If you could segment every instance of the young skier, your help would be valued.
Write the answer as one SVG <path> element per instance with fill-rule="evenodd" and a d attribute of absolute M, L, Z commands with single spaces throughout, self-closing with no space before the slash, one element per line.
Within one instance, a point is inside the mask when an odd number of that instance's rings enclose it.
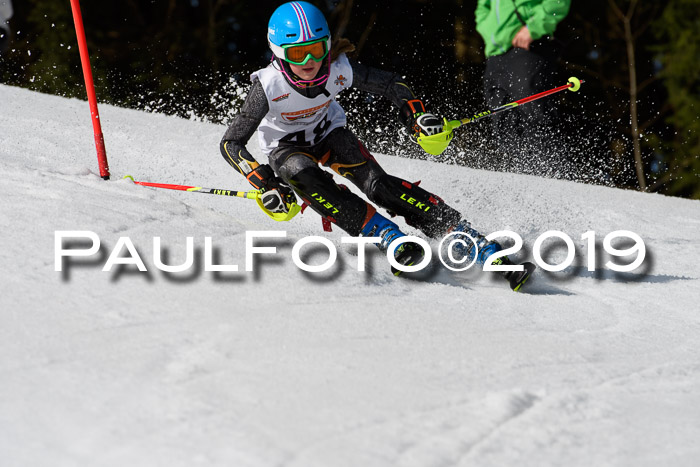
<path fill-rule="evenodd" d="M 404 217 L 407 223 L 433 238 L 440 238 L 449 232 L 462 232 L 474 238 L 478 247 L 477 260 L 478 265 L 502 247 L 495 241 L 487 242 L 460 214 L 436 195 L 412 183 L 386 173 L 353 133 L 345 127 L 347 117 L 335 98 L 338 93 L 351 87 L 386 97 L 400 110 L 400 119 L 415 134 L 431 135 L 442 131 L 442 120 L 426 111 L 423 104 L 398 75 L 366 66 L 347 58 L 346 53 L 355 49 L 346 39 L 331 43 L 331 35 L 325 17 L 319 9 L 305 1 L 283 3 L 271 16 L 268 27 L 268 41 L 273 54 L 271 65 L 252 74 L 252 85 L 240 112 L 232 121 L 220 144 L 221 152 L 226 161 L 260 191 L 263 204 L 272 212 L 286 212 L 298 196 L 326 220 L 335 224 L 352 236 L 381 237 L 379 248 L 384 252 L 393 240 L 405 235 L 396 224 L 378 212 L 375 207 L 333 180 L 333 175 L 318 166 L 327 167 L 357 186 L 372 202 L 392 213 Z M 424 253 L 417 243 L 405 242 L 395 250 L 395 259 L 399 264 L 411 265 L 420 261 Z M 261 151 L 267 156 L 269 164 L 260 164 L 246 149 L 246 144 L 257 129 Z M 468 240 L 460 253 L 473 259 L 474 244 Z M 530 274 L 526 271 L 506 276 L 523 283 Z"/>

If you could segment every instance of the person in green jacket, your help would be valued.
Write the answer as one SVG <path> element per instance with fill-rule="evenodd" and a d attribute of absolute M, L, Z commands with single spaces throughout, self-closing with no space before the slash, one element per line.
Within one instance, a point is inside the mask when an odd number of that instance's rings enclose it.
<path fill-rule="evenodd" d="M 491 108 L 549 89 L 561 81 L 556 64 L 558 60 L 559 47 L 552 37 L 558 25 L 569 12 L 571 0 L 479 0 L 475 12 L 477 30 L 484 40 L 486 61 L 484 77 L 484 92 L 487 105 Z M 506 169 L 565 178 L 565 155 L 561 143 L 562 137 L 557 126 L 558 116 L 553 99 L 543 99 L 518 108 L 514 111 L 496 114 L 491 119 L 499 151 L 508 163 Z"/>
<path fill-rule="evenodd" d="M 8 24 L 7 24 L 13 13 L 12 4 L 10 0 L 0 0 L 0 55 L 6 51 L 8 47 L 10 40 L 10 28 Z"/>

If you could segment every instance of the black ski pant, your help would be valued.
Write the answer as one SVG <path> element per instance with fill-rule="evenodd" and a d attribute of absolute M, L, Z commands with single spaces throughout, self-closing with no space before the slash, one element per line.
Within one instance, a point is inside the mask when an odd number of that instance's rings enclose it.
<path fill-rule="evenodd" d="M 327 167 L 357 186 L 372 202 L 394 214 L 403 216 L 408 224 L 417 228 L 430 237 L 439 238 L 460 221 L 461 215 L 438 197 L 415 184 L 387 174 L 352 132 L 345 128 L 337 128 L 318 144 L 310 147 L 282 146 L 275 148 L 269 156 L 269 163 L 277 174 L 294 188 L 296 192 L 312 209 L 354 237 L 359 235 L 363 227 L 376 211 L 374 207 L 342 185 L 336 184 L 331 173 L 319 167 Z"/>
<path fill-rule="evenodd" d="M 490 118 L 492 126 L 493 138 L 497 145 L 498 153 L 502 160 L 502 169 L 541 175 L 554 175 L 565 166 L 565 152 L 563 148 L 559 114 L 555 104 L 557 96 L 549 96 L 542 99 L 525 104 L 514 109 L 495 114 Z M 530 50 L 512 48 L 502 55 L 487 58 L 484 76 L 484 94 L 488 108 L 493 108 L 552 88 L 562 83 L 556 63 L 557 51 L 552 41 L 542 39 L 533 43 Z"/>

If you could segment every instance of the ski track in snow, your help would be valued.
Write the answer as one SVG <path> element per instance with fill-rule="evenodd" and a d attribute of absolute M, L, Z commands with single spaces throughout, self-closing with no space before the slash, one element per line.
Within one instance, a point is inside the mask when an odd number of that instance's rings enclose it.
<path fill-rule="evenodd" d="M 0 461 L 2 467 L 35 465 L 154 466 L 231 465 L 242 466 L 607 466 L 695 466 L 700 455 L 700 320 L 698 312 L 700 202 L 520 175 L 497 173 L 379 154 L 377 159 L 390 173 L 422 183 L 459 209 L 484 233 L 507 229 L 520 233 L 526 243 L 521 258 L 530 258 L 533 241 L 546 230 L 566 231 L 576 243 L 576 263 L 560 273 L 537 272 L 525 293 L 513 294 L 502 280 L 474 270 L 456 275 L 440 269 L 411 278 L 394 279 L 380 255 L 368 251 L 368 273 L 355 271 L 356 255 L 339 242 L 343 232 L 323 233 L 318 216 L 310 210 L 284 225 L 276 225 L 245 200 L 140 187 L 120 178 L 129 173 L 139 180 L 245 190 L 247 183 L 220 158 L 217 145 L 225 127 L 102 105 L 100 111 L 112 176 L 108 183 L 96 176 L 96 158 L 87 103 L 0 85 L 0 182 L 2 234 L 0 300 Z M 642 236 L 649 254 L 640 270 L 622 275 L 605 269 L 606 254 L 599 255 L 597 272 L 587 271 L 581 234 L 594 229 L 600 251 L 605 234 L 624 228 Z M 257 273 L 208 273 L 202 267 L 203 238 L 211 236 L 220 263 L 244 266 L 246 230 L 280 230 L 289 232 L 276 257 L 259 261 Z M 340 262 L 326 277 L 300 272 L 291 261 L 291 244 L 308 235 L 327 235 L 338 247 Z M 57 229 L 96 231 L 104 245 L 99 256 L 54 272 L 54 233 Z M 144 274 L 129 266 L 106 273 L 100 270 L 121 235 L 130 237 L 150 271 Z M 186 236 L 194 236 L 197 268 L 182 274 L 165 274 L 153 268 L 153 238 L 161 236 L 168 264 L 182 264 Z M 564 260 L 564 249 L 552 249 L 549 261 Z M 263 159 L 253 138 L 249 150 Z M 326 260 L 323 252 L 309 261 Z"/>

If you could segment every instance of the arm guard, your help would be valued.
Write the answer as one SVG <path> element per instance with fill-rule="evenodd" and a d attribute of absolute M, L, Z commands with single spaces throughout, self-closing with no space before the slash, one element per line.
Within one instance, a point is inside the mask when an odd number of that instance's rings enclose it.
<path fill-rule="evenodd" d="M 389 99 L 397 108 L 401 108 L 405 102 L 416 99 L 415 95 L 409 87 L 398 74 L 381 70 L 363 65 L 353 60 L 349 60 L 353 70 L 353 80 L 352 87 L 377 95 L 383 96 Z"/>
<path fill-rule="evenodd" d="M 224 135 L 220 144 L 220 151 L 225 160 L 240 173 L 247 177 L 260 165 L 245 147 L 269 109 L 266 96 L 259 80 L 254 80 L 239 114 L 235 116 Z"/>
<path fill-rule="evenodd" d="M 353 69 L 353 82 L 352 86 L 363 91 L 386 97 L 400 110 L 399 119 L 402 123 L 410 128 L 417 134 L 418 128 L 413 128 L 415 125 L 415 119 L 427 112 L 421 100 L 416 97 L 411 89 L 398 74 L 393 73 L 362 65 L 353 60 L 349 60 Z"/>

